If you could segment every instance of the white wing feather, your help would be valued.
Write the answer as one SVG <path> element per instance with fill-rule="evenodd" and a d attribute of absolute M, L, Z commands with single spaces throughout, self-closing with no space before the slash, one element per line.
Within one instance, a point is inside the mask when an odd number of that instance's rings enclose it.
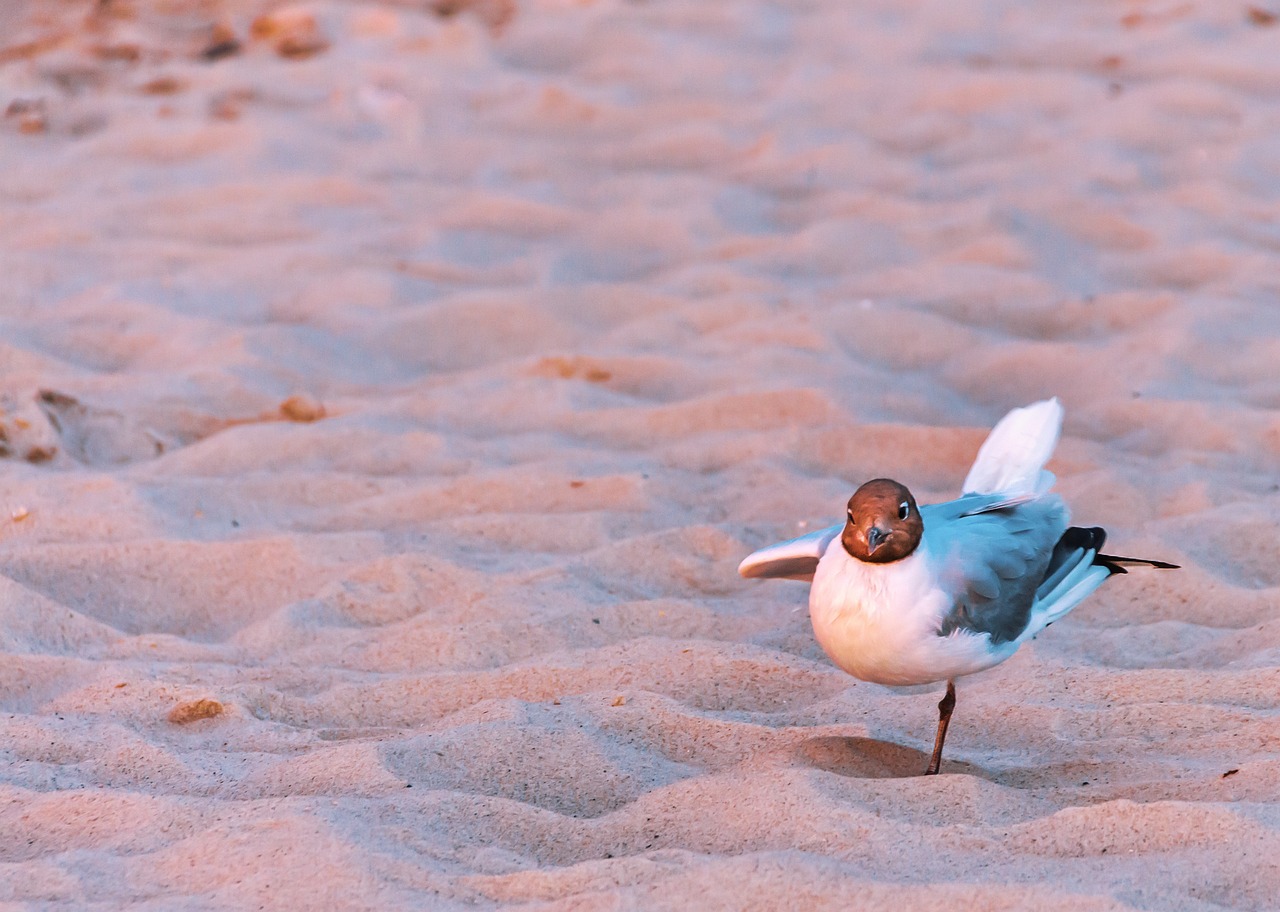
<path fill-rule="evenodd" d="M 1024 407 L 1014 409 L 998 422 L 982 445 L 962 487 L 964 494 L 1003 494 L 1020 499 L 1031 499 L 1046 492 L 1053 483 L 1053 476 L 1042 469 L 1058 444 L 1063 418 L 1063 409 L 1056 397 Z"/>
<path fill-rule="evenodd" d="M 782 578 L 811 581 L 821 558 L 831 541 L 843 531 L 843 524 L 837 524 L 791 540 L 772 545 L 754 552 L 741 562 L 738 571 L 741 576 L 748 578 Z"/>

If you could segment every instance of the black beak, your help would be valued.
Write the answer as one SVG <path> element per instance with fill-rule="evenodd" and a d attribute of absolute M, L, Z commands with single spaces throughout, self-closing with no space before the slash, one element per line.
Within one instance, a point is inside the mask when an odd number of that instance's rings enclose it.
<path fill-rule="evenodd" d="M 873 525 L 867 531 L 866 535 L 868 556 L 872 555 L 885 540 L 889 537 L 889 533 Z"/>

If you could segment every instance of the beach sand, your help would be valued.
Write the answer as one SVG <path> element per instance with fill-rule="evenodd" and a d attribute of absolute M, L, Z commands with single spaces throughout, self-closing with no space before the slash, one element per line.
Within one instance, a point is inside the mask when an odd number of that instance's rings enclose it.
<path fill-rule="evenodd" d="M 244 0 L 9 1 L 0 18 L 0 909 L 634 909 L 1203 910 L 1275 908 L 1280 881 L 1280 57 L 1276 4 L 1022 1 L 678 3 L 667 0 L 451 0 L 282 6 Z M 860 481 L 892 474 L 925 502 L 953 497 L 986 431 L 1006 410 L 1053 394 L 1068 411 L 1053 469 L 1079 523 L 1107 526 L 1113 551 L 1181 562 L 1183 570 L 1120 576 L 996 670 L 962 681 L 942 776 L 923 778 L 941 687 L 898 693 L 841 674 L 813 642 L 803 583 L 741 581 L 734 568 L 755 547 L 833 522 Z"/>

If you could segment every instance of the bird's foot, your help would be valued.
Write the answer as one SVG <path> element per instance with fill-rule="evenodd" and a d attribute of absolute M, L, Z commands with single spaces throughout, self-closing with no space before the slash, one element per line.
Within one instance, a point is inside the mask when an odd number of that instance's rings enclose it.
<path fill-rule="evenodd" d="M 946 693 L 938 705 L 939 713 L 939 719 L 934 748 L 929 764 L 924 775 L 935 775 L 939 772 L 943 747 L 948 726 L 956 702 L 954 682 L 948 680 Z"/>

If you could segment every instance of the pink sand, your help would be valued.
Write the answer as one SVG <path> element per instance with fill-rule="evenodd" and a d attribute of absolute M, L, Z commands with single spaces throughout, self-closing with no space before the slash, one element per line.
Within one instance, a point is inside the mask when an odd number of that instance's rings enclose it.
<path fill-rule="evenodd" d="M 960 0 L 808 3 L 533 0 L 455 2 L 318 2 L 258 23 L 260 0 L 7 0 L 0 13 L 0 909 L 567 909 L 1202 910 L 1275 908 L 1280 881 L 1280 32 L 1273 4 Z M 1185 570 L 1120 577 L 1002 667 L 962 683 L 943 776 L 922 779 L 939 689 L 904 696 L 845 676 L 814 645 L 801 584 L 743 582 L 733 568 L 753 548 L 835 519 L 858 481 L 891 473 L 926 501 L 953 496 L 985 430 L 1009 407 L 1058 394 L 1068 414 L 1054 469 L 1079 522 L 1108 526 L 1115 551 L 1177 560 Z M 241 51 L 208 63 L 199 54 L 231 38 Z"/>

